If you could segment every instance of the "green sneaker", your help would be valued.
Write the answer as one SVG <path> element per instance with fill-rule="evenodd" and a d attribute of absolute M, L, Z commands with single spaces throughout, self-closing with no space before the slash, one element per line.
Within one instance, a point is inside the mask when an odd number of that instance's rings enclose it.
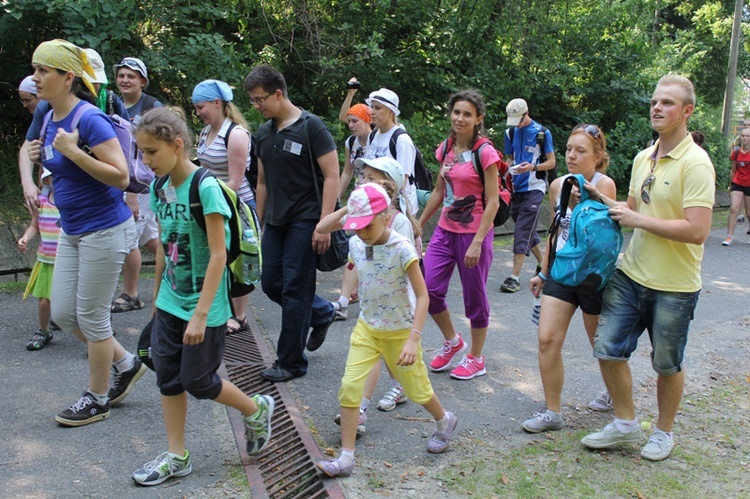
<path fill-rule="evenodd" d="M 244 418 L 245 427 L 246 449 L 248 455 L 253 456 L 258 454 L 267 445 L 271 438 L 272 432 L 272 420 L 275 404 L 273 397 L 266 395 L 261 395 L 257 394 L 252 397 L 258 407 L 258 411 L 253 415 Z"/>
<path fill-rule="evenodd" d="M 143 467 L 137 470 L 133 473 L 132 478 L 136 483 L 146 486 L 151 486 L 160 484 L 170 478 L 186 476 L 192 472 L 192 466 L 189 453 L 186 449 L 185 457 L 181 458 L 171 456 L 169 452 L 165 452 L 159 455 L 153 460 L 144 464 Z"/>

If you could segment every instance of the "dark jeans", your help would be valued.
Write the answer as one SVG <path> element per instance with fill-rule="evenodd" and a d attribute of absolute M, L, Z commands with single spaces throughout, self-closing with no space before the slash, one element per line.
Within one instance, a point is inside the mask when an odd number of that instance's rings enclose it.
<path fill-rule="evenodd" d="M 301 375 L 307 372 L 308 361 L 304 353 L 309 327 L 329 323 L 334 312 L 332 304 L 315 294 L 316 282 L 316 264 L 317 254 L 312 249 L 312 235 L 317 222 L 313 220 L 303 220 L 280 226 L 266 224 L 262 238 L 263 266 L 261 278 L 262 288 L 265 294 L 282 308 L 281 330 L 277 348 L 278 362 L 285 369 L 296 375 Z"/>

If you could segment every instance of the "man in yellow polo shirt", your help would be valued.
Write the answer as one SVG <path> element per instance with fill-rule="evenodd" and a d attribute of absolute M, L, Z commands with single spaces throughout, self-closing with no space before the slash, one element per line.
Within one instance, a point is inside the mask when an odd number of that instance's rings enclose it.
<path fill-rule="evenodd" d="M 660 79 L 652 96 L 650 114 L 652 128 L 660 135 L 654 145 L 640 152 L 634 160 L 627 203 L 603 199 L 610 208 L 610 216 L 622 226 L 634 228 L 632 239 L 616 272 L 604 294 L 600 323 L 595 339 L 594 356 L 599 359 L 602 374 L 613 401 L 615 420 L 601 431 L 587 435 L 580 441 L 588 448 L 599 449 L 641 441 L 641 428 L 636 417 L 632 393 L 632 377 L 628 361 L 642 332 L 647 329 L 652 346 L 652 366 L 657 374 L 657 396 L 659 415 L 655 430 L 641 452 L 642 457 L 655 461 L 666 459 L 673 448 L 672 427 L 681 400 L 684 384 L 683 357 L 689 327 L 701 287 L 700 273 L 704 242 L 709 234 L 714 200 L 715 170 L 707 153 L 695 143 L 687 129 L 687 122 L 695 107 L 695 92 L 689 79 L 676 75 L 667 75 Z"/>

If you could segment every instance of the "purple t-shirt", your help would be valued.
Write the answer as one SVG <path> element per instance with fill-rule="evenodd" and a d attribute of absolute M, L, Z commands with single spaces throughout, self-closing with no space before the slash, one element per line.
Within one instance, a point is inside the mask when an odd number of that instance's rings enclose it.
<path fill-rule="evenodd" d="M 69 159 L 53 148 L 53 158 L 43 161 L 43 166 L 52 172 L 56 204 L 59 210 L 62 228 L 67 235 L 79 235 L 116 226 L 128 220 L 133 215 L 123 200 L 122 190 L 104 184 L 94 178 Z M 98 145 L 116 137 L 113 126 L 109 118 L 99 109 L 93 107 L 82 114 L 78 127 L 81 143 L 93 148 Z M 44 147 L 51 146 L 59 127 L 71 133 L 71 122 L 77 108 L 86 104 L 81 100 L 65 118 L 57 122 L 50 120 L 44 138 Z"/>
<path fill-rule="evenodd" d="M 483 197 L 483 184 L 474 167 L 471 157 L 473 153 L 469 151 L 457 160 L 451 147 L 442 163 L 440 173 L 445 183 L 445 193 L 443 201 L 443 207 L 438 225 L 445 230 L 455 233 L 477 233 L 479 228 L 484 210 Z M 489 144 L 480 149 L 480 160 L 483 172 L 491 165 L 502 161 L 496 149 Z M 442 155 L 443 143 L 436 149 L 436 158 L 440 161 Z"/>

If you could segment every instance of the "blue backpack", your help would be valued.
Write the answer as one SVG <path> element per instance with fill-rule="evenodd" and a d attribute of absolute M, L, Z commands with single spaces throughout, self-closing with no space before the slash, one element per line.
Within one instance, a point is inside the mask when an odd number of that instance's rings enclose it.
<path fill-rule="evenodd" d="M 556 282 L 574 288 L 575 293 L 592 294 L 604 289 L 614 272 L 623 241 L 623 237 L 618 223 L 610 218 L 607 206 L 590 198 L 587 190 L 583 187 L 586 181 L 582 175 L 576 174 L 568 177 L 563 184 L 560 199 L 560 208 L 550 229 L 550 256 L 551 276 Z M 578 185 L 581 195 L 581 200 L 572 211 L 567 242 L 559 252 L 556 251 L 557 238 L 560 221 L 566 215 L 572 186 L 575 181 Z"/>

